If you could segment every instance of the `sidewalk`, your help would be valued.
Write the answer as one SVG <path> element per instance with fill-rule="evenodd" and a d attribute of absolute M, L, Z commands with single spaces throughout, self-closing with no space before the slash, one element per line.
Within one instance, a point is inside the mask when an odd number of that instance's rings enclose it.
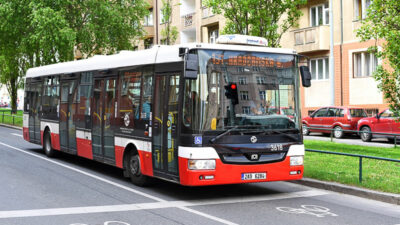
<path fill-rule="evenodd" d="M 24 129 L 22 127 L 10 125 L 6 124 L 0 123 L 0 126 L 6 127 L 14 129 L 17 129 L 22 131 Z"/>

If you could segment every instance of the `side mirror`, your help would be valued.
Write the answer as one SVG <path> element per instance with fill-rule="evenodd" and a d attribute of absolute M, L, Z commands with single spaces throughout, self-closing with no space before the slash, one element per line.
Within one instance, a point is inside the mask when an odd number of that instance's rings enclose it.
<path fill-rule="evenodd" d="M 310 87 L 311 85 L 311 74 L 309 70 L 309 67 L 307 66 L 300 66 L 300 71 L 302 82 L 303 87 Z"/>
<path fill-rule="evenodd" d="M 190 53 L 186 55 L 185 69 L 184 73 L 184 77 L 188 79 L 197 79 L 199 62 L 198 59 L 198 55 L 196 54 L 190 54 Z"/>
<path fill-rule="evenodd" d="M 378 119 L 380 119 L 380 113 L 377 113 L 375 117 Z"/>

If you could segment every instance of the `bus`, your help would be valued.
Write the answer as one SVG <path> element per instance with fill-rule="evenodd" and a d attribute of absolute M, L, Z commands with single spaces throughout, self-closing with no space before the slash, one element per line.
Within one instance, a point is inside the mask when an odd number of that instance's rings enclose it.
<path fill-rule="evenodd" d="M 301 81 L 305 87 L 309 86 L 311 77 L 307 66 L 299 67 L 299 55 L 291 49 L 267 48 L 265 39 L 248 36 L 220 36 L 219 44 L 194 43 L 166 46 L 155 46 L 150 49 L 138 51 L 122 51 L 114 55 L 101 55 L 82 60 L 61 63 L 29 69 L 26 74 L 23 123 L 23 137 L 27 141 L 41 145 L 46 155 L 52 157 L 61 151 L 121 168 L 125 177 L 129 177 L 134 184 L 142 186 L 149 184 L 154 177 L 188 186 L 196 186 L 275 181 L 302 179 L 304 148 L 302 134 L 299 91 Z M 290 108 L 293 112 L 290 117 L 279 112 L 280 108 Z"/>

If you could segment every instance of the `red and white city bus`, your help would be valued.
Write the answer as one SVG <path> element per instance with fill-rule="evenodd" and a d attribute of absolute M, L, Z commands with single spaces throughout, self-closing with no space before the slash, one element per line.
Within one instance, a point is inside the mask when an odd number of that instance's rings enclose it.
<path fill-rule="evenodd" d="M 23 134 L 25 140 L 42 145 L 46 155 L 51 157 L 60 151 L 123 168 L 123 175 L 130 178 L 134 184 L 145 185 L 154 177 L 190 186 L 259 182 L 302 179 L 304 149 L 301 128 L 300 100 L 299 96 L 300 80 L 297 54 L 292 50 L 263 47 L 265 40 L 253 37 L 232 35 L 221 37 L 222 44 L 184 44 L 172 46 L 156 46 L 148 50 L 138 51 L 123 51 L 116 55 L 98 56 L 83 60 L 62 63 L 29 69 L 26 74 Z M 300 68 L 304 87 L 309 81 L 308 68 Z M 283 107 L 293 109 L 293 114 L 290 118 L 276 111 Z"/>

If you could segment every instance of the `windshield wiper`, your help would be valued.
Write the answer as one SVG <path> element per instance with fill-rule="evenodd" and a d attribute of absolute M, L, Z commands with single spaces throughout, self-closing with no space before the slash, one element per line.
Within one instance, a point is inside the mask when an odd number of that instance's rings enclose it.
<path fill-rule="evenodd" d="M 268 134 L 273 134 L 271 133 L 280 134 L 291 139 L 295 141 L 299 141 L 298 140 L 297 138 L 290 135 L 282 131 L 274 130 L 268 130 L 262 133 L 263 135 Z M 298 130 L 296 129 L 287 129 L 289 130 L 285 130 L 287 131 Z"/>
<path fill-rule="evenodd" d="M 238 128 L 240 126 L 238 125 L 235 126 L 222 133 L 215 137 L 210 140 L 210 143 L 214 143 L 215 141 L 229 133 L 234 130 Z"/>

